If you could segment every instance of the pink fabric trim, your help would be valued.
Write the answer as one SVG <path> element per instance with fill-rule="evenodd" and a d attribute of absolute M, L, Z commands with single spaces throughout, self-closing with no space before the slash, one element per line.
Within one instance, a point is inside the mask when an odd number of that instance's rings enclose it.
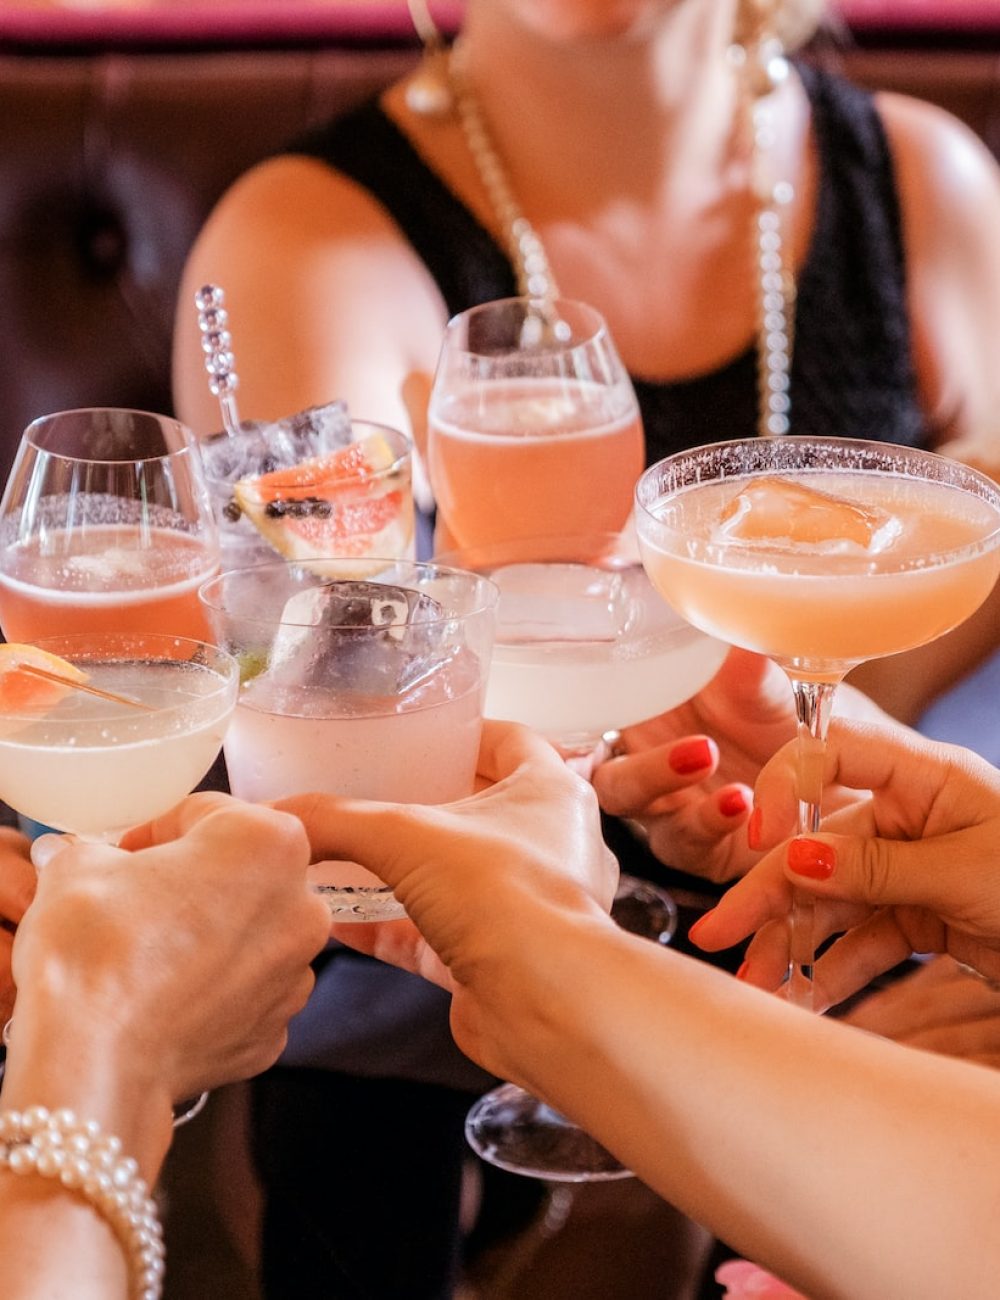
<path fill-rule="evenodd" d="M 205 0 L 192 3 L 176 0 L 172 3 L 127 9 L 77 10 L 67 8 L 21 9 L 9 3 L 0 5 L 0 38 L 35 44 L 127 45 L 148 43 L 189 45 L 230 42 L 245 44 L 252 41 L 297 42 L 349 39 L 407 39 L 415 35 L 404 3 L 308 3 L 301 0 L 285 4 L 272 0 Z M 462 6 L 452 0 L 432 6 L 435 16 L 445 31 L 455 30 Z"/>
<path fill-rule="evenodd" d="M 903 32 L 910 30 L 967 31 L 1000 31 L 1000 0 L 836 0 L 835 6 L 850 26 L 858 30 L 871 29 L 893 30 Z"/>

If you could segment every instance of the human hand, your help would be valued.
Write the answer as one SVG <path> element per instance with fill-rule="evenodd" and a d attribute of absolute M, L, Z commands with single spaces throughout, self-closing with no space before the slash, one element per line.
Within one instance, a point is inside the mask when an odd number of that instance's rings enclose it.
<path fill-rule="evenodd" d="M 733 648 L 713 680 L 696 696 L 676 709 L 624 731 L 613 758 L 595 768 L 592 779 L 602 807 L 608 814 L 634 819 L 647 832 L 650 848 L 662 862 L 718 882 L 729 880 L 746 872 L 758 856 L 749 849 L 745 830 L 751 809 L 751 788 L 765 762 L 796 733 L 793 696 L 786 676 L 766 658 Z M 838 694 L 838 712 L 850 716 L 883 716 L 870 700 L 845 685 Z M 830 790 L 827 802 L 831 807 L 849 798 L 844 791 Z"/>
<path fill-rule="evenodd" d="M 323 946 L 329 933 L 329 912 L 304 884 L 309 852 L 303 829 L 294 819 L 214 794 L 194 795 L 158 821 L 130 833 L 120 849 L 46 835 L 34 843 L 34 858 L 41 868 L 36 899 L 21 921 L 13 950 L 18 1025 L 43 1016 L 51 1034 L 100 1043 L 129 1075 L 140 1074 L 154 1093 L 164 1091 L 172 1102 L 224 1082 L 254 1074 L 272 1064 L 283 1048 L 288 1019 L 303 1006 L 314 981 L 308 964 Z"/>
<path fill-rule="evenodd" d="M 15 992 L 11 968 L 11 950 L 16 929 L 34 895 L 36 884 L 36 873 L 30 859 L 30 843 L 23 834 L 8 827 L 0 827 L 0 1023 L 4 1023 L 11 1015 Z"/>
<path fill-rule="evenodd" d="M 975 1062 L 995 1068 L 1000 1067 L 1000 990 L 991 982 L 984 980 L 946 956 L 940 956 L 919 965 L 910 973 L 863 997 L 842 1019 L 858 1028 L 915 1048 Z"/>
<path fill-rule="evenodd" d="M 606 921 L 617 879 L 617 865 L 601 838 L 596 800 L 589 785 L 571 772 L 547 742 L 524 727 L 509 723 L 486 722 L 478 765 L 482 790 L 466 799 L 441 806 L 395 805 L 317 795 L 297 796 L 276 805 L 300 818 L 311 840 L 314 859 L 344 858 L 360 862 L 392 886 L 411 919 L 378 924 L 335 923 L 331 934 L 346 944 L 431 979 L 453 992 L 452 1022 L 456 1039 L 468 1054 L 499 1074 L 505 1071 L 502 1042 L 509 1041 L 508 1021 L 516 1019 L 519 999 L 508 975 L 525 950 L 544 961 L 546 926 L 569 913 Z"/>
<path fill-rule="evenodd" d="M 778 988 L 787 970 L 787 922 L 793 889 L 816 896 L 814 939 L 818 944 L 831 935 L 842 934 L 815 964 L 814 996 L 819 1009 L 838 1003 L 913 952 L 946 952 L 992 979 L 1000 979 L 1000 858 L 995 850 L 1000 822 L 1000 771 L 962 748 L 929 741 L 901 727 L 832 724 L 825 757 L 824 783 L 839 783 L 871 795 L 825 819 L 821 834 L 780 843 L 794 826 L 794 746 L 787 746 L 762 770 L 755 796 L 760 848 L 769 850 L 754 869 L 691 929 L 691 939 L 708 950 L 725 948 L 754 932 L 743 977 L 764 988 Z"/>

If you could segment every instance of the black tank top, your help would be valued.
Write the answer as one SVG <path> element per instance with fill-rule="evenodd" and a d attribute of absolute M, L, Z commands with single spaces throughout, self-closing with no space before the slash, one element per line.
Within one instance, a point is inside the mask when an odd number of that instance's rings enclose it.
<path fill-rule="evenodd" d="M 791 378 L 792 432 L 802 434 L 852 437 L 927 446 L 928 430 L 918 402 L 905 295 L 905 269 L 894 171 L 885 132 L 870 95 L 820 68 L 797 65 L 811 104 L 819 167 L 817 208 L 811 245 L 798 279 L 794 352 Z M 299 141 L 295 150 L 323 160 L 368 190 L 388 212 L 435 279 L 451 315 L 479 303 L 517 294 L 514 272 L 506 252 L 426 163 L 398 128 L 373 101 Z M 648 463 L 697 444 L 754 435 L 757 423 L 756 356 L 753 347 L 717 370 L 677 382 L 654 382 L 632 375 L 643 417 Z"/>

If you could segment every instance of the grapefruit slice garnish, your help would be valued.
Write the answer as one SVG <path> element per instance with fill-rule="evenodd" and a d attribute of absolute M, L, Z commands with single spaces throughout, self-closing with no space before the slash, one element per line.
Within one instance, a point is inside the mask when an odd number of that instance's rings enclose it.
<path fill-rule="evenodd" d="M 8 643 L 0 645 L 0 715 L 41 716 L 48 712 L 73 688 L 73 684 L 87 681 L 87 674 L 67 660 L 28 644 Z M 52 675 L 44 677 L 23 669 L 27 666 Z M 52 678 L 63 678 L 62 683 Z"/>
<path fill-rule="evenodd" d="M 408 485 L 390 471 L 398 459 L 386 439 L 376 433 L 322 457 L 309 458 L 297 465 L 241 480 L 234 485 L 234 498 L 242 512 L 281 556 L 319 570 L 318 560 L 343 558 L 398 557 L 406 553 L 413 532 L 413 507 Z M 363 565 L 356 571 L 363 576 Z"/>

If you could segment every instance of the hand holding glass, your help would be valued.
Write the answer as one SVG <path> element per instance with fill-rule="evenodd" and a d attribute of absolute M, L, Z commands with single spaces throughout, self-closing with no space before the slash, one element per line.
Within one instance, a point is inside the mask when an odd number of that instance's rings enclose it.
<path fill-rule="evenodd" d="M 936 454 L 888 444 L 842 439 L 787 437 L 712 444 L 667 458 L 645 472 L 637 485 L 636 523 L 643 563 L 659 592 L 693 624 L 740 647 L 770 656 L 787 672 L 794 690 L 799 726 L 798 793 L 802 834 L 819 828 L 823 749 L 835 689 L 849 669 L 867 660 L 916 648 L 957 626 L 987 598 L 1000 570 L 1000 488 L 987 477 Z M 809 1008 L 814 947 L 811 902 L 798 898 L 792 916 L 788 995 L 791 1001 Z"/>

